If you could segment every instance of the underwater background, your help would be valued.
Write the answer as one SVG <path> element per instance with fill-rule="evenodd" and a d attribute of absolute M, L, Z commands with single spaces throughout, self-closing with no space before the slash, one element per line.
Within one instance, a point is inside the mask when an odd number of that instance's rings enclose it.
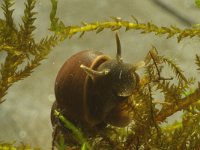
<path fill-rule="evenodd" d="M 31 145 L 45 149 L 50 149 L 52 138 L 52 129 L 50 121 L 50 112 L 52 104 L 54 100 L 54 84 L 57 73 L 64 62 L 73 54 L 82 50 L 91 49 L 101 51 L 114 58 L 116 51 L 116 46 L 113 32 L 108 31 L 97 34 L 94 32 L 88 33 L 82 38 L 71 37 L 72 39 L 59 43 L 42 63 L 39 67 L 37 67 L 31 75 L 23 80 L 17 82 L 9 88 L 8 93 L 5 97 L 7 100 L 0 105 L 0 141 L 14 141 L 26 143 L 30 143 Z M 168 26 L 173 25 L 181 28 L 190 27 L 190 24 L 195 24 L 200 22 L 199 14 L 200 10 L 194 5 L 194 1 L 190 0 L 139 0 L 103 0 L 99 1 L 89 0 L 59 0 L 57 15 L 66 25 L 78 25 L 82 22 L 91 22 L 108 20 L 110 16 L 120 17 L 125 20 L 130 20 L 132 15 L 137 18 L 139 22 L 152 22 L 160 26 Z M 122 28 L 119 32 L 122 48 L 122 56 L 125 61 L 134 63 L 138 61 L 143 60 L 152 45 L 156 47 L 160 55 L 164 55 L 174 59 L 187 76 L 199 78 L 196 73 L 196 67 L 194 63 L 195 54 L 199 52 L 200 43 L 198 38 L 184 39 L 178 45 L 176 37 L 166 40 L 166 36 L 156 36 L 152 33 L 144 35 L 137 31 L 124 32 Z M 35 25 L 37 28 L 34 33 L 35 40 L 40 40 L 41 38 L 52 33 L 47 29 L 51 26 L 49 17 L 51 9 L 51 5 L 50 1 L 42 0 L 38 0 L 34 9 L 37 11 Z M 15 10 L 13 16 L 17 24 L 21 23 L 21 17 L 23 14 L 24 4 L 25 0 L 16 1 L 13 7 Z M 3 63 L 6 55 L 6 53 L 1 52 L 0 58 L 0 62 Z M 176 113 L 170 120 L 178 119 L 180 113 Z M 166 10 L 163 5 L 173 10 L 174 12 Z M 4 17 L 2 11 L 0 11 L 0 18 Z M 164 76 L 168 76 L 167 71 Z M 142 75 L 142 71 L 139 73 Z"/>

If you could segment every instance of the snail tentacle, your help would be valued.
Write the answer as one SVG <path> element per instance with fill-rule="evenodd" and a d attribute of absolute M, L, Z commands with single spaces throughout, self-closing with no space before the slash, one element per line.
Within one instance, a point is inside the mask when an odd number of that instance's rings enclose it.
<path fill-rule="evenodd" d="M 117 32 L 116 33 L 116 39 L 117 49 L 117 53 L 116 58 L 118 62 L 122 62 L 121 51 L 121 46 L 119 36 Z"/>
<path fill-rule="evenodd" d="M 80 68 L 81 68 L 93 79 L 96 77 L 103 76 L 107 75 L 109 73 L 109 69 L 105 69 L 101 71 L 97 71 L 90 68 L 82 64 L 81 63 Z"/>

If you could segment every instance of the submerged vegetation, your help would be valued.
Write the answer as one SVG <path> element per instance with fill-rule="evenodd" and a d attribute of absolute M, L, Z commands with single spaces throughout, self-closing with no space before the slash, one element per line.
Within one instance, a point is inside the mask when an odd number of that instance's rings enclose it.
<path fill-rule="evenodd" d="M 36 0 L 28 0 L 25 4 L 24 16 L 22 16 L 22 24 L 20 24 L 18 29 L 13 19 L 12 15 L 14 11 L 11 6 L 15 3 L 11 0 L 4 0 L 2 5 L 2 9 L 4 13 L 4 18 L 0 19 L 0 52 L 6 52 L 6 57 L 4 61 L 1 65 L 0 72 L 0 102 L 4 101 L 3 97 L 6 95 L 8 89 L 12 84 L 29 76 L 33 71 L 33 69 L 40 65 L 40 63 L 49 53 L 52 47 L 56 45 L 58 40 L 55 35 L 50 36 L 42 38 L 37 44 L 34 38 L 33 33 L 36 28 L 34 25 L 36 11 L 35 13 L 33 10 L 35 6 Z"/>
<path fill-rule="evenodd" d="M 200 82 L 193 78 L 189 78 L 184 75 L 184 71 L 173 61 L 165 56 L 158 56 L 156 57 L 152 56 L 151 64 L 146 65 L 144 74 L 141 78 L 140 86 L 132 97 L 130 104 L 134 113 L 133 120 L 127 128 L 117 128 L 109 125 L 105 128 L 97 132 L 93 137 L 89 137 L 64 117 L 61 112 L 56 111 L 55 114 L 66 129 L 70 131 L 72 135 L 78 144 L 73 146 L 78 146 L 82 149 L 109 149 L 167 149 L 200 149 Z M 4 18 L 0 20 L 0 51 L 7 54 L 5 59 L 0 68 L 0 102 L 4 101 L 3 99 L 7 92 L 8 88 L 16 82 L 29 76 L 32 72 L 48 54 L 53 46 L 57 45 L 61 41 L 65 40 L 79 33 L 81 38 L 87 31 L 95 31 L 97 34 L 105 29 L 110 29 L 113 31 L 123 28 L 127 31 L 132 30 L 139 30 L 144 34 L 152 32 L 156 35 L 167 35 L 167 38 L 177 37 L 178 42 L 187 37 L 196 37 L 200 38 L 200 27 L 197 25 L 187 29 L 181 29 L 175 26 L 165 27 L 160 27 L 152 23 L 140 23 L 133 16 L 134 22 L 125 21 L 120 18 L 112 17 L 111 21 L 88 23 L 84 23 L 80 26 L 67 26 L 56 17 L 57 4 L 57 0 L 51 0 L 52 6 L 52 10 L 50 15 L 51 23 L 50 29 L 54 34 L 44 38 L 37 43 L 34 38 L 33 33 L 36 28 L 34 25 L 36 11 L 35 13 L 33 10 L 35 6 L 36 0 L 28 0 L 25 4 L 24 16 L 22 18 L 22 24 L 17 28 L 12 17 L 14 10 L 11 8 L 13 4 L 13 0 L 4 0 L 2 7 L 4 14 Z M 165 122 L 168 117 L 179 111 L 182 111 L 182 118 L 171 125 Z M 197 73 L 200 73 L 200 54 L 196 54 L 193 65 L 197 67 Z M 61 141 L 54 144 L 60 149 L 64 149 L 72 144 Z M 168 67 L 169 67 L 173 75 L 172 77 L 163 77 L 162 72 Z M 17 149 L 13 144 L 5 143 L 0 143 L 0 149 L 10 148 Z M 27 149 L 26 146 L 20 146 L 21 149 Z M 161 96 L 159 100 L 156 96 L 159 93 Z"/>

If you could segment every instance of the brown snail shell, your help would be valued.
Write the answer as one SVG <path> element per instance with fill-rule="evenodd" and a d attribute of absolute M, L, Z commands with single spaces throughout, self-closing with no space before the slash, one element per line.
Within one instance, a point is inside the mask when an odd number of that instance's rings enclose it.
<path fill-rule="evenodd" d="M 116 59 L 112 59 L 101 52 L 89 50 L 82 51 L 74 55 L 67 60 L 61 68 L 57 76 L 55 84 L 55 90 L 56 102 L 52 109 L 52 111 L 55 109 L 59 109 L 64 116 L 75 124 L 80 126 L 89 128 L 97 126 L 103 123 L 114 125 L 114 126 L 123 127 L 129 124 L 131 120 L 130 110 L 126 109 L 128 100 L 138 85 L 139 81 L 139 76 L 135 71 L 137 67 L 131 64 L 123 63 L 121 56 L 121 48 L 118 36 L 116 33 L 117 49 L 117 54 Z M 54 122 L 54 117 L 52 112 L 52 122 Z"/>
<path fill-rule="evenodd" d="M 83 64 L 90 67 L 90 68 L 95 69 L 103 62 L 109 59 L 108 57 L 101 53 L 96 51 L 92 51 L 88 50 L 89 51 L 82 51 L 76 54 L 67 60 L 64 64 L 60 70 L 56 79 L 55 88 L 55 94 L 58 106 L 62 111 L 66 117 L 70 120 L 79 124 L 89 125 L 91 117 L 88 113 L 88 104 L 87 97 L 92 97 L 90 96 L 90 92 L 87 88 L 91 86 L 91 82 L 89 77 L 80 67 L 81 64 Z"/>

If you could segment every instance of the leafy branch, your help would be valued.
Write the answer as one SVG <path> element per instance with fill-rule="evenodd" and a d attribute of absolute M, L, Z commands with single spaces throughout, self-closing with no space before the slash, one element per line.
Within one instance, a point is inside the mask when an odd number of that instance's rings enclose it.
<path fill-rule="evenodd" d="M 197 71 L 198 69 L 200 72 L 200 56 L 198 55 L 196 55 L 196 60 L 195 60 L 198 67 Z"/>
<path fill-rule="evenodd" d="M 192 93 L 189 95 L 185 97 L 180 100 L 179 101 L 177 104 L 173 104 L 173 106 L 170 106 L 170 110 L 169 108 L 159 112 L 160 113 L 156 116 L 156 120 L 162 122 L 168 117 L 172 115 L 176 112 L 184 109 L 188 107 L 199 100 L 200 100 L 200 83 L 198 87 L 193 93 Z"/>
<path fill-rule="evenodd" d="M 183 70 L 180 69 L 177 64 L 174 64 L 176 63 L 168 58 L 164 57 L 163 57 L 161 58 L 163 62 L 168 64 L 171 68 L 175 74 L 179 79 L 180 82 L 178 83 L 181 85 L 188 82 L 186 78 L 183 73 Z"/>
<path fill-rule="evenodd" d="M 137 19 L 134 17 L 132 17 L 134 21 L 134 22 L 124 20 L 120 18 L 115 17 L 111 17 L 111 20 L 101 22 L 97 21 L 96 22 L 88 23 L 82 22 L 82 25 L 78 26 L 65 26 L 63 22 L 59 20 L 56 16 L 57 5 L 57 1 L 55 0 L 51 0 L 52 6 L 51 14 L 50 16 L 51 22 L 51 26 L 50 30 L 54 32 L 58 35 L 60 35 L 62 40 L 67 39 L 65 38 L 70 38 L 76 34 L 79 33 L 81 38 L 86 32 L 92 31 L 96 31 L 97 34 L 105 29 L 111 29 L 112 31 L 117 30 L 123 28 L 127 31 L 128 30 L 140 30 L 142 34 L 143 33 L 155 33 L 155 35 L 167 35 L 167 38 L 176 37 L 179 43 L 182 39 L 188 37 L 192 38 L 193 36 L 200 37 L 200 29 L 199 25 L 194 25 L 193 27 L 184 29 L 179 28 L 171 25 L 170 27 L 158 26 L 150 22 L 144 23 L 139 23 Z"/>
<path fill-rule="evenodd" d="M 23 24 L 20 25 L 20 29 L 17 28 L 12 17 L 14 11 L 11 7 L 15 4 L 12 0 L 4 0 L 2 5 L 2 9 L 4 13 L 5 18 L 0 20 L 0 52 L 5 51 L 7 54 L 4 63 L 1 64 L 0 73 L 1 74 L 0 79 L 0 102 L 3 102 L 3 98 L 6 94 L 9 87 L 14 83 L 29 76 L 33 71 L 33 69 L 40 65 L 41 61 L 46 58 L 52 47 L 54 47 L 57 43 L 59 41 L 56 35 L 49 36 L 42 39 L 36 44 L 33 33 L 36 28 L 34 25 L 35 17 L 36 12 L 34 12 L 34 8 L 37 0 L 28 0 L 25 4 L 24 17 L 23 15 L 22 20 Z M 20 66 L 26 64 L 24 68 Z"/>

